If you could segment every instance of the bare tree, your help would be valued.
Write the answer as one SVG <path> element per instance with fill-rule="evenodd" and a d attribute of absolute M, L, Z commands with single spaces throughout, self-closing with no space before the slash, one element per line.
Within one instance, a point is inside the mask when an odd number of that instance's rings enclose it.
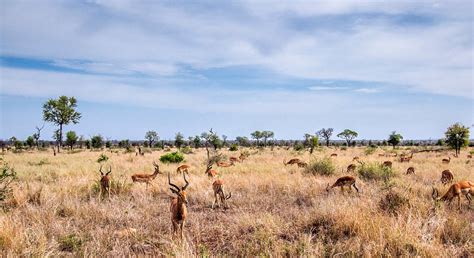
<path fill-rule="evenodd" d="M 43 123 L 44 124 L 40 127 L 36 126 L 35 129 L 36 127 L 37 132 L 33 134 L 33 137 L 35 141 L 36 147 L 39 148 L 39 142 L 41 134 L 41 130 L 44 128 L 45 124 Z"/>

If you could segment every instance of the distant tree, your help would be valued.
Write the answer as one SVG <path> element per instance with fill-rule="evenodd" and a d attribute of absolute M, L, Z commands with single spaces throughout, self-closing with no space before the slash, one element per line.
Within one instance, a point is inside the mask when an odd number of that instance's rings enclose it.
<path fill-rule="evenodd" d="M 175 145 L 179 150 L 181 147 L 184 143 L 184 137 L 182 133 L 178 132 L 177 134 L 176 132 L 175 141 Z"/>
<path fill-rule="evenodd" d="M 239 145 L 242 146 L 247 147 L 245 146 L 250 146 L 250 142 L 248 138 L 244 136 L 245 137 L 241 137 L 239 136 L 235 138 L 237 139 L 236 140 Z"/>
<path fill-rule="evenodd" d="M 449 127 L 445 133 L 446 139 L 446 144 L 455 150 L 456 156 L 460 154 L 460 149 L 469 145 L 469 127 L 466 127 L 459 123 L 455 123 Z"/>
<path fill-rule="evenodd" d="M 86 141 L 85 139 L 85 144 L 87 149 L 91 149 L 91 140 L 87 139 Z"/>
<path fill-rule="evenodd" d="M 96 135 L 91 138 L 91 144 L 92 148 L 99 149 L 97 148 L 102 148 L 103 144 L 103 137 L 100 135 Z"/>
<path fill-rule="evenodd" d="M 308 133 L 307 132 L 304 136 L 304 141 L 303 143 L 304 147 L 309 147 L 311 145 L 311 141 L 312 135 Z"/>
<path fill-rule="evenodd" d="M 312 137 L 311 135 L 310 142 L 310 153 L 312 154 L 314 150 L 319 144 L 319 139 L 317 135 L 313 135 Z"/>
<path fill-rule="evenodd" d="M 37 131 L 37 132 L 33 134 L 33 136 L 35 143 L 36 147 L 39 148 L 39 143 L 41 134 L 41 130 L 44 128 L 44 124 L 43 123 L 42 127 L 35 126 L 37 127 L 35 127 Z"/>
<path fill-rule="evenodd" d="M 261 134 L 262 139 L 263 137 L 264 142 L 264 146 L 267 146 L 267 141 L 269 138 L 273 138 L 274 136 L 274 132 L 270 131 L 262 131 Z"/>
<path fill-rule="evenodd" d="M 148 131 L 147 133 L 146 131 L 145 138 L 148 142 L 148 146 L 151 147 L 152 147 L 154 142 L 159 140 L 159 139 L 158 135 L 156 131 Z"/>
<path fill-rule="evenodd" d="M 393 131 L 391 135 L 389 135 L 389 137 L 387 141 L 387 142 L 393 146 L 394 149 L 395 147 L 395 146 L 399 144 L 403 138 L 404 137 L 400 134 L 397 134 L 396 131 Z"/>
<path fill-rule="evenodd" d="M 105 144 L 105 147 L 110 149 L 112 146 L 112 142 L 109 140 L 107 140 Z"/>
<path fill-rule="evenodd" d="M 223 143 L 222 143 L 224 147 L 227 146 L 227 138 L 229 138 L 225 135 L 222 135 Z"/>
<path fill-rule="evenodd" d="M 68 131 L 66 134 L 66 145 L 68 145 L 72 151 L 74 145 L 77 143 L 78 137 L 74 131 Z"/>
<path fill-rule="evenodd" d="M 76 112 L 77 102 L 74 97 L 60 96 L 57 100 L 53 99 L 49 99 L 43 106 L 43 119 L 47 122 L 51 122 L 59 126 L 58 132 L 58 136 L 59 136 L 57 140 L 58 144 L 58 153 L 62 144 L 62 134 L 63 126 L 70 123 L 77 124 L 81 117 L 80 113 Z"/>
<path fill-rule="evenodd" d="M 437 146 L 441 146 L 445 145 L 445 140 L 443 139 L 438 139 L 437 143 L 436 144 Z"/>
<path fill-rule="evenodd" d="M 333 133 L 333 128 L 326 128 L 328 129 L 323 128 L 316 133 L 321 137 L 325 139 L 326 144 L 327 148 L 329 146 L 329 142 L 331 137 Z"/>
<path fill-rule="evenodd" d="M 259 145 L 259 141 L 262 137 L 262 132 L 257 130 L 258 131 L 253 131 L 255 132 L 251 133 L 252 138 L 256 140 L 256 144 L 257 146 Z"/>
<path fill-rule="evenodd" d="M 126 148 L 126 149 L 130 148 L 130 144 L 128 139 L 124 140 L 119 141 L 118 145 L 120 149 L 121 148 Z"/>
<path fill-rule="evenodd" d="M 349 129 L 345 129 L 345 130 L 337 135 L 337 137 L 341 138 L 347 141 L 347 146 L 351 146 L 351 144 L 352 140 L 356 138 L 358 135 L 358 133 Z"/>
<path fill-rule="evenodd" d="M 28 136 L 25 142 L 29 148 L 31 148 L 35 145 L 35 141 L 33 136 Z"/>
<path fill-rule="evenodd" d="M 201 140 L 200 136 L 195 136 L 193 140 L 194 148 L 196 148 L 196 149 L 200 147 L 201 145 Z"/>

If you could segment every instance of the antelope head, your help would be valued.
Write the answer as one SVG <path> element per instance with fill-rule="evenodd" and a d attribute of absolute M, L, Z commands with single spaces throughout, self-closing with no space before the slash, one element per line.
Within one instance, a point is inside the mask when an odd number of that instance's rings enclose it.
<path fill-rule="evenodd" d="M 153 164 L 155 168 L 154 173 L 155 174 L 163 174 L 160 172 L 159 165 L 154 162 L 156 161 L 153 161 Z"/>
<path fill-rule="evenodd" d="M 101 164 L 99 171 L 102 177 L 108 176 L 111 172 L 111 166 L 109 167 L 109 171 L 105 173 L 102 171 L 102 166 Z"/>
<path fill-rule="evenodd" d="M 170 175 L 168 171 L 168 179 L 170 187 L 171 192 L 172 192 L 177 195 L 178 200 L 182 203 L 186 205 L 187 205 L 187 195 L 185 190 L 189 185 L 189 183 L 186 178 L 186 173 L 183 173 L 183 177 L 186 184 L 182 187 L 180 188 L 176 185 L 172 183 L 171 184 Z"/>

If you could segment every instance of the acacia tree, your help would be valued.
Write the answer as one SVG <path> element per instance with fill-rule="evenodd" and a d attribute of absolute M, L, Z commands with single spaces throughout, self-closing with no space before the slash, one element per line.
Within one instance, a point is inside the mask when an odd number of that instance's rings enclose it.
<path fill-rule="evenodd" d="M 469 128 L 464 126 L 463 125 L 459 123 L 455 123 L 449 127 L 445 133 L 446 139 L 446 144 L 452 148 L 455 149 L 456 156 L 460 154 L 460 149 L 469 145 Z"/>
<path fill-rule="evenodd" d="M 345 129 L 345 130 L 337 135 L 337 137 L 341 138 L 345 140 L 346 140 L 348 146 L 350 146 L 353 139 L 355 139 L 358 135 L 358 133 L 349 129 Z"/>
<path fill-rule="evenodd" d="M 154 142 L 159 140 L 159 139 L 158 135 L 156 131 L 148 131 L 147 133 L 146 131 L 145 138 L 148 142 L 149 147 L 152 148 Z"/>
<path fill-rule="evenodd" d="M 333 128 L 326 128 L 328 129 L 323 128 L 316 133 L 321 137 L 325 139 L 326 145 L 328 148 L 329 146 L 329 142 L 333 132 Z"/>
<path fill-rule="evenodd" d="M 263 137 L 264 142 L 264 146 L 267 146 L 267 141 L 269 138 L 273 138 L 274 136 L 274 132 L 270 131 L 262 131 L 261 134 L 262 139 Z"/>
<path fill-rule="evenodd" d="M 256 141 L 256 145 L 258 146 L 259 145 L 259 141 L 262 137 L 262 132 L 257 130 L 252 133 L 251 132 L 252 139 L 253 137 Z"/>
<path fill-rule="evenodd" d="M 66 134 L 66 145 L 67 145 L 70 147 L 71 151 L 76 143 L 77 143 L 78 137 L 74 131 L 68 131 Z"/>
<path fill-rule="evenodd" d="M 57 99 L 49 99 L 43 106 L 43 119 L 47 122 L 53 123 L 59 127 L 57 136 L 58 136 L 57 143 L 58 141 L 58 153 L 62 144 L 62 136 L 63 126 L 70 123 L 77 124 L 81 118 L 81 114 L 74 109 L 77 107 L 77 100 L 73 97 L 61 96 Z"/>
<path fill-rule="evenodd" d="M 400 134 L 397 134 L 396 131 L 393 131 L 391 135 L 389 135 L 389 137 L 387 141 L 387 142 L 393 146 L 394 149 L 395 147 L 395 146 L 399 144 L 403 138 L 404 137 Z"/>
<path fill-rule="evenodd" d="M 35 142 L 36 147 L 39 148 L 39 142 L 41 134 L 41 131 L 44 127 L 44 123 L 42 127 L 35 126 L 37 127 L 35 127 L 37 131 L 37 132 L 32 135 L 33 138 Z"/>
<path fill-rule="evenodd" d="M 181 147 L 184 143 L 184 137 L 182 133 L 178 132 L 175 137 L 175 144 L 178 149 L 182 148 Z"/>

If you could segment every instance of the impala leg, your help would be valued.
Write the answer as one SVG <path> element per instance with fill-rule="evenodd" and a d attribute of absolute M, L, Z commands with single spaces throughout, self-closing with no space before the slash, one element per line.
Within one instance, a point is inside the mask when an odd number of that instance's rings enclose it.
<path fill-rule="evenodd" d="M 458 193 L 457 197 L 458 199 L 458 209 L 461 210 L 461 197 Z"/>
<path fill-rule="evenodd" d="M 214 209 L 215 204 L 218 202 L 218 197 L 216 193 L 214 193 L 214 197 L 215 197 L 211 208 Z"/>
<path fill-rule="evenodd" d="M 180 235 L 182 241 L 184 237 L 184 230 L 183 232 L 185 221 L 183 220 L 180 225 L 180 232 L 181 234 Z"/>
<path fill-rule="evenodd" d="M 344 190 L 343 186 L 340 186 L 341 192 L 343 194 L 344 194 Z"/>
<path fill-rule="evenodd" d="M 358 194 L 359 193 L 359 189 L 357 187 L 355 183 L 352 185 L 356 190 Z"/>

